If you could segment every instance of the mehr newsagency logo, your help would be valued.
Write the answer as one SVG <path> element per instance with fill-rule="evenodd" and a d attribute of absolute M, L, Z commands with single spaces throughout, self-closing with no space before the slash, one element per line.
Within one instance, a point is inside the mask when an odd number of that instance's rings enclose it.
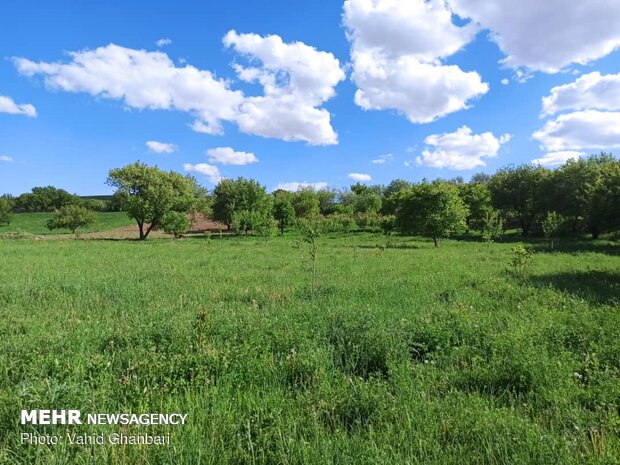
<path fill-rule="evenodd" d="M 186 424 L 188 414 L 176 413 L 90 413 L 83 416 L 80 410 L 21 410 L 20 425 L 100 425 L 137 426 L 149 427 L 154 426 L 178 426 Z M 74 433 L 67 431 L 63 434 L 41 434 L 33 432 L 21 432 L 20 441 L 22 445 L 57 445 L 61 444 L 78 445 L 170 445 L 170 434 L 152 434 L 144 432 L 133 434 L 126 431 L 106 433 Z"/>

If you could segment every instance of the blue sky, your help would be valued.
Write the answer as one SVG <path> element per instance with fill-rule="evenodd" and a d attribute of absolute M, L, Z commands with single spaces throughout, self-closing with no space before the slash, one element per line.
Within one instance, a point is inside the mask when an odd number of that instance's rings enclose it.
<path fill-rule="evenodd" d="M 338 188 L 360 181 L 384 184 L 395 178 L 412 179 L 464 176 L 536 160 L 550 167 L 567 158 L 620 147 L 620 52 L 620 5 L 594 0 L 584 7 L 583 2 L 550 0 L 555 8 L 551 21 L 534 1 L 496 0 L 500 11 L 488 11 L 481 0 L 431 1 L 362 0 L 297 2 L 248 0 L 221 2 L 28 1 L 3 4 L 0 22 L 0 142 L 0 192 L 18 194 L 38 185 L 54 185 L 82 195 L 109 193 L 105 179 L 109 170 L 138 160 L 167 169 L 191 173 L 209 189 L 219 177 L 253 177 L 272 189 L 286 183 L 322 183 Z M 223 104 L 201 99 L 201 86 L 214 84 Z M 190 126 L 197 121 L 212 124 L 211 134 L 195 131 Z M 83 68 L 78 76 L 69 66 L 81 55 Z M 521 9 L 523 25 L 510 16 L 511 6 Z M 132 68 L 113 60 L 133 56 Z M 171 153 L 155 153 L 146 142 L 159 142 L 155 147 Z M 172 78 L 163 82 L 159 70 L 170 71 Z M 542 97 L 550 97 L 543 117 Z M 156 45 L 159 39 L 169 39 L 169 44 Z M 243 78 L 239 68 L 255 77 Z M 157 93 L 167 96 L 161 104 Z"/>

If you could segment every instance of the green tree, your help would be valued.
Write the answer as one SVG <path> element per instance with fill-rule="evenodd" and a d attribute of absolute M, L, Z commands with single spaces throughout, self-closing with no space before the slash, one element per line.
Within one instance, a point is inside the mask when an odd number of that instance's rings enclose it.
<path fill-rule="evenodd" d="M 267 219 L 271 217 L 272 207 L 272 198 L 261 184 L 254 180 L 239 177 L 235 180 L 225 179 L 219 182 L 215 189 L 212 209 L 214 219 L 223 223 L 230 229 L 233 225 L 241 230 L 249 231 L 267 223 Z"/>
<path fill-rule="evenodd" d="M 553 251 L 554 245 L 554 240 L 553 240 L 562 224 L 564 223 L 564 218 L 556 212 L 554 211 L 552 212 L 548 212 L 541 224 L 544 235 L 550 242 L 550 247 Z"/>
<path fill-rule="evenodd" d="M 527 236 L 536 217 L 544 209 L 541 204 L 544 200 L 544 188 L 546 184 L 546 180 L 550 175 L 550 171 L 540 166 L 535 167 L 531 165 L 523 165 L 516 167 L 511 167 L 500 170 L 491 178 L 489 185 L 493 206 L 503 211 L 506 217 L 512 215 L 520 222 L 523 236 Z"/>
<path fill-rule="evenodd" d="M 406 190 L 410 188 L 412 184 L 408 181 L 401 179 L 397 179 L 390 182 L 385 188 L 382 193 L 381 212 L 384 215 L 395 215 L 397 205 L 396 199 L 397 194 L 404 190 Z"/>
<path fill-rule="evenodd" d="M 463 230 L 468 213 L 468 209 L 459 195 L 458 189 L 456 185 L 442 181 L 436 181 L 432 183 L 424 182 L 398 194 L 396 217 L 397 228 L 404 233 L 418 234 L 432 238 L 436 247 L 439 247 L 441 238 L 446 238 L 455 233 Z"/>
<path fill-rule="evenodd" d="M 319 202 L 319 208 L 321 215 L 327 216 L 332 214 L 337 211 L 337 203 L 336 205 L 337 192 L 333 190 L 321 189 L 316 192 Z"/>
<path fill-rule="evenodd" d="M 80 228 L 87 227 L 95 223 L 96 219 L 96 215 L 93 211 L 89 210 L 84 207 L 76 205 L 67 205 L 55 211 L 53 216 L 47 223 L 47 228 L 51 230 L 56 229 L 69 229 L 74 234 L 77 229 Z"/>
<path fill-rule="evenodd" d="M 461 184 L 458 186 L 460 195 L 469 210 L 469 214 L 466 220 L 467 228 L 477 230 L 481 228 L 483 221 L 492 209 L 491 196 L 490 191 L 487 184 L 481 183 L 470 183 L 466 184 Z"/>
<path fill-rule="evenodd" d="M 187 213 L 193 211 L 198 201 L 199 197 L 204 196 L 204 190 L 199 187 L 194 178 L 171 171 L 165 172 L 156 167 L 151 167 L 139 162 L 121 168 L 113 169 L 109 172 L 107 183 L 116 189 L 115 195 L 120 201 L 123 210 L 127 212 L 128 216 L 136 221 L 139 229 L 139 240 L 145 240 L 153 229 L 160 226 L 164 215 L 169 212 L 176 212 Z"/>
<path fill-rule="evenodd" d="M 295 211 L 289 197 L 280 195 L 275 198 L 273 205 L 273 216 L 278 223 L 280 234 L 284 233 L 285 228 L 289 227 L 293 225 L 295 221 Z"/>
<path fill-rule="evenodd" d="M 317 285 L 317 271 L 318 249 L 317 239 L 325 232 L 326 223 L 324 218 L 319 215 L 315 215 L 310 217 L 300 219 L 298 223 L 302 238 L 308 245 L 308 250 L 310 258 L 312 270 L 312 292 L 314 296 Z"/>
<path fill-rule="evenodd" d="M 303 188 L 296 192 L 292 193 L 291 200 L 292 205 L 295 211 L 296 218 L 307 218 L 320 214 L 320 202 L 317 194 L 312 188 Z"/>
<path fill-rule="evenodd" d="M 486 213 L 481 225 L 481 233 L 483 241 L 490 243 L 501 238 L 503 234 L 505 221 L 498 210 L 491 209 Z"/>
<path fill-rule="evenodd" d="M 172 234 L 176 240 L 191 227 L 191 222 L 189 218 L 187 213 L 183 212 L 173 211 L 168 211 L 162 216 L 161 224 L 164 230 L 168 234 Z"/>
<path fill-rule="evenodd" d="M 16 201 L 16 209 L 31 212 L 44 212 L 56 210 L 68 205 L 80 204 L 80 198 L 71 194 L 65 190 L 56 188 L 52 186 L 44 187 L 33 187 L 30 193 L 25 193 L 19 196 Z"/>
<path fill-rule="evenodd" d="M 9 225 L 12 219 L 12 212 L 14 205 L 14 203 L 12 199 L 6 196 L 2 196 L 0 199 L 0 224 Z"/>

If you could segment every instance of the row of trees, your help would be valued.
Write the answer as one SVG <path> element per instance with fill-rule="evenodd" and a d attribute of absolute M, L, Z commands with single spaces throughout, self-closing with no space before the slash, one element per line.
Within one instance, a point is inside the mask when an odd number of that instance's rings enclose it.
<path fill-rule="evenodd" d="M 563 228 L 572 233 L 589 231 L 595 239 L 602 233 L 620 229 L 620 162 L 609 154 L 602 154 L 569 162 L 555 170 L 529 165 L 503 168 L 493 175 L 477 174 L 466 184 L 461 179 L 426 181 L 416 184 L 403 180 L 395 180 L 386 186 L 356 184 L 345 190 L 321 190 L 303 189 L 297 192 L 278 190 L 270 194 L 258 181 L 243 178 L 222 180 L 210 194 L 191 177 L 137 163 L 110 171 L 107 183 L 115 189 L 113 203 L 126 212 L 138 225 L 140 239 L 146 239 L 153 229 L 162 228 L 178 237 L 191 226 L 187 215 L 200 211 L 237 232 L 269 234 L 277 227 L 281 233 L 305 219 L 321 218 L 333 228 L 381 228 L 386 235 L 395 230 L 407 234 L 420 234 L 433 238 L 437 246 L 441 239 L 462 231 L 479 230 L 485 240 L 494 240 L 501 236 L 505 226 L 518 226 L 524 236 L 536 229 L 551 237 Z M 0 198 L 0 223 L 17 205 L 24 210 L 60 209 L 73 205 L 85 208 L 84 200 L 57 188 L 35 188 L 17 199 Z"/>

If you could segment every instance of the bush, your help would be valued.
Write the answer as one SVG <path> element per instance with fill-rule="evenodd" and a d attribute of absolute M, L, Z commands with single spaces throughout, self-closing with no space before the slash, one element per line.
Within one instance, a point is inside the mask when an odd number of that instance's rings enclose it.
<path fill-rule="evenodd" d="M 4 224 L 9 225 L 11 221 L 12 217 L 13 201 L 6 197 L 0 197 L 0 225 Z"/>
<path fill-rule="evenodd" d="M 530 246 L 525 246 L 522 244 L 516 244 L 512 249 L 511 265 L 515 271 L 521 274 L 525 273 L 533 257 L 533 251 Z"/>
<path fill-rule="evenodd" d="M 187 213 L 179 212 L 172 211 L 165 214 L 162 219 L 162 224 L 164 231 L 168 234 L 173 234 L 175 239 L 181 237 L 191 226 L 191 222 L 188 217 Z"/>
<path fill-rule="evenodd" d="M 73 234 L 79 228 L 90 226 L 95 223 L 96 219 L 95 213 L 83 207 L 75 205 L 68 205 L 55 211 L 53 218 L 46 223 L 49 230 L 58 229 L 69 229 Z"/>
<path fill-rule="evenodd" d="M 499 211 L 495 210 L 487 212 L 482 222 L 482 238 L 485 242 L 490 243 L 501 238 L 503 234 L 505 221 L 501 216 Z"/>

